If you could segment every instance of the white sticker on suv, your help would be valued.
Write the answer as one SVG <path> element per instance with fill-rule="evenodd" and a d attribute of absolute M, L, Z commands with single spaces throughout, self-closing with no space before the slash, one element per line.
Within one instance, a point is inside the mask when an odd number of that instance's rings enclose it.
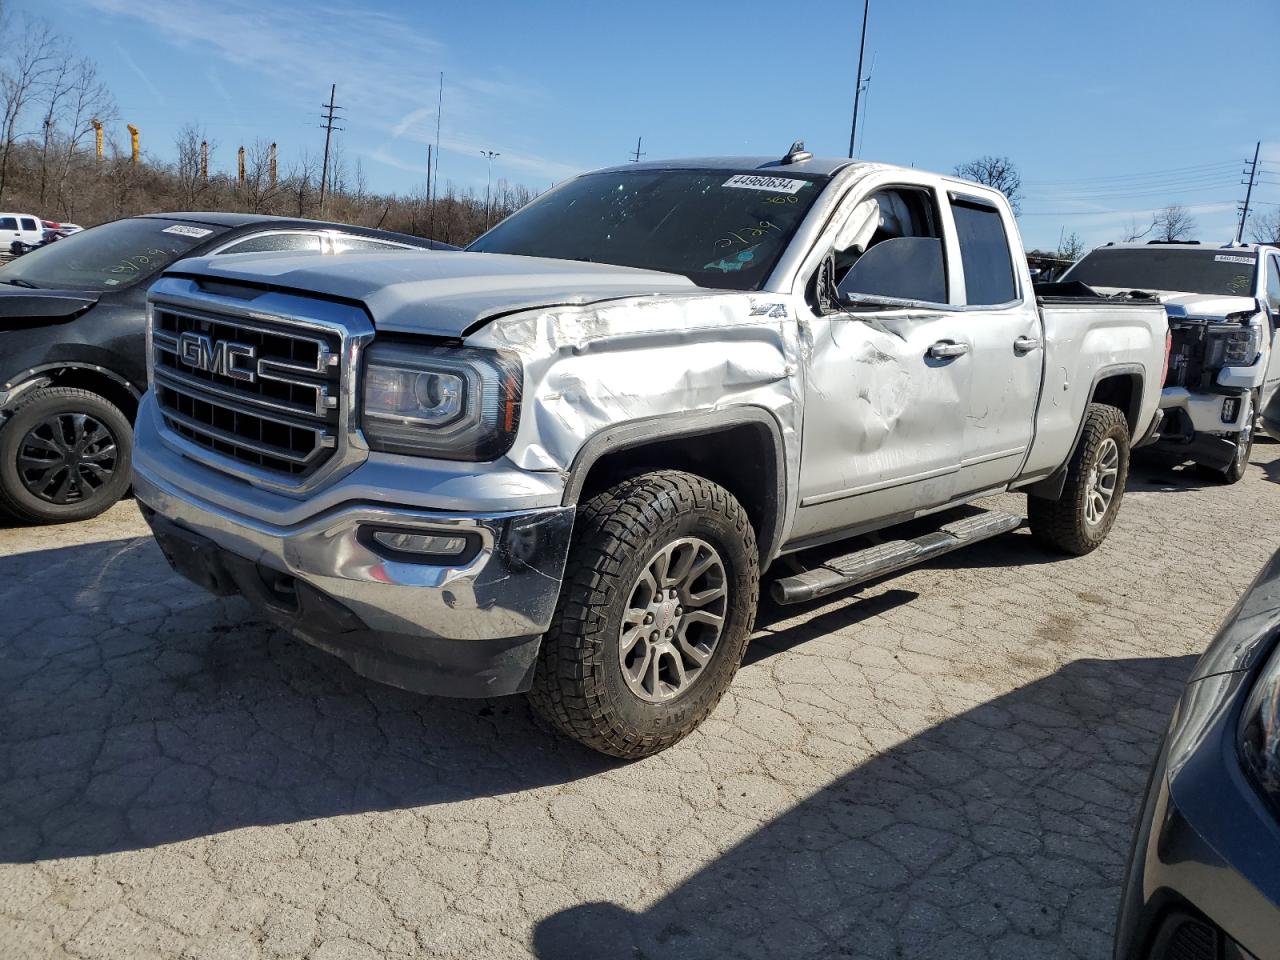
<path fill-rule="evenodd" d="M 1256 265 L 1256 259 L 1247 257 L 1227 255 L 1215 255 L 1215 262 L 1225 262 L 1252 265 Z"/>
<path fill-rule="evenodd" d="M 740 174 L 729 178 L 722 187 L 751 189 L 790 194 L 794 194 L 809 182 L 804 180 L 765 176 Z"/>

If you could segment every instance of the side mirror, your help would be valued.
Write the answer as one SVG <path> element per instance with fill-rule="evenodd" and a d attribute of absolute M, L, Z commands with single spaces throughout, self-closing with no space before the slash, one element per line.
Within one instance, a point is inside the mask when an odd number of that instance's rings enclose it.
<path fill-rule="evenodd" d="M 854 264 L 839 283 L 837 290 L 839 298 L 843 301 L 853 294 L 876 296 L 943 304 L 947 301 L 946 282 L 942 242 L 939 238 L 905 237 L 887 239 L 870 247 Z"/>

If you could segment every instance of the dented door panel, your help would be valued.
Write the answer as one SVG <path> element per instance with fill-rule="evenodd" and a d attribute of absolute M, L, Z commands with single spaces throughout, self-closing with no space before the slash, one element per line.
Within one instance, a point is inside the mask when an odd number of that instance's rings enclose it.
<path fill-rule="evenodd" d="M 799 509 L 792 536 L 802 540 L 891 515 L 927 509 L 952 500 L 956 491 L 972 367 L 970 353 L 940 359 L 930 356 L 930 347 L 944 341 L 968 346 L 960 316 L 946 311 L 898 310 L 867 314 L 805 317 L 800 336 L 807 353 Z"/>

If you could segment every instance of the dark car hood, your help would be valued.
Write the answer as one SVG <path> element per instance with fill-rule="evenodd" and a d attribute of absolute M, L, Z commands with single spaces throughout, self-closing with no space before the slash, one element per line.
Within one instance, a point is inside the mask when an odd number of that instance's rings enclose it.
<path fill-rule="evenodd" d="M 30 289 L 0 283 L 0 330 L 69 322 L 82 314 L 96 304 L 101 294 L 93 292 L 39 289 Z"/>
<path fill-rule="evenodd" d="M 497 254 L 460 252 L 439 256 L 411 256 L 400 253 L 344 254 L 338 257 L 286 255 L 224 255 L 180 261 L 167 269 L 166 274 L 197 275 L 228 282 L 239 281 L 363 303 L 378 329 L 459 337 L 497 315 L 527 309 L 664 293 L 692 294 L 700 289 L 686 277 L 668 273 L 602 264 Z"/>

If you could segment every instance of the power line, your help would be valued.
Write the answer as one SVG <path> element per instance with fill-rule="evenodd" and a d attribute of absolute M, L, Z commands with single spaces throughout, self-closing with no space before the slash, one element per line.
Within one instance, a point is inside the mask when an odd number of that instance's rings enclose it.
<path fill-rule="evenodd" d="M 1229 168 L 1236 166 L 1235 161 L 1221 161 L 1212 163 L 1123 174 L 1071 178 L 1028 180 L 1028 183 L 1047 184 L 1063 184 L 1093 182 L 1123 181 L 1135 179 L 1145 179 L 1207 171 L 1212 169 Z"/>

